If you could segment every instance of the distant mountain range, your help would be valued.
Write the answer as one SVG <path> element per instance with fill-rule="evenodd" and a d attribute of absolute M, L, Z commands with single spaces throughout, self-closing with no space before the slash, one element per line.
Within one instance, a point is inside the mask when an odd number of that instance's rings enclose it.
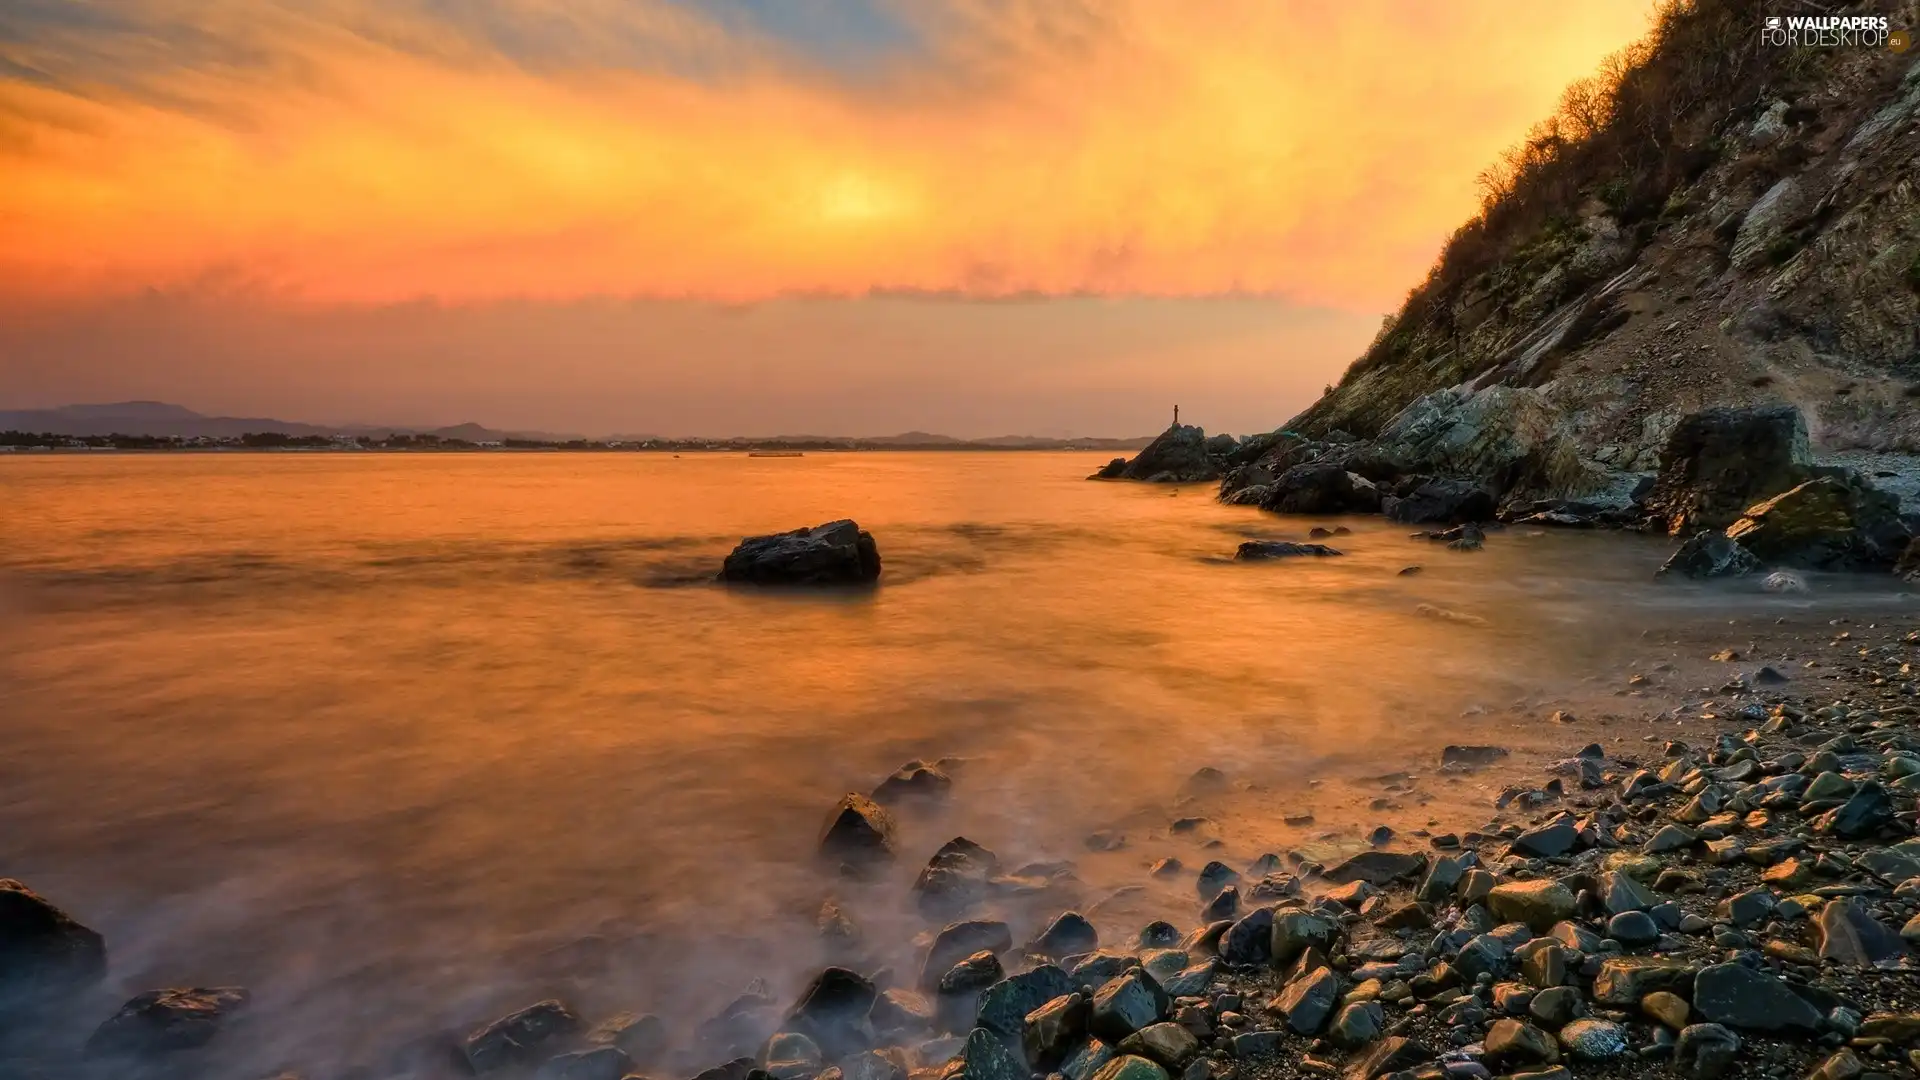
<path fill-rule="evenodd" d="M 515 440 L 554 443 L 583 439 L 581 435 L 493 429 L 474 422 L 431 428 L 362 425 L 329 426 L 258 417 L 208 416 L 179 405 L 154 401 L 129 401 L 115 403 L 70 405 L 47 409 L 0 410 L 0 430 L 77 437 L 119 436 L 232 439 L 248 434 L 276 433 L 292 436 L 342 436 L 384 438 L 396 435 L 426 435 L 475 443 Z M 1061 448 L 1132 450 L 1145 445 L 1151 438 L 1065 438 L 1013 435 L 971 440 L 917 430 L 895 435 L 871 437 L 785 435 L 762 438 L 665 439 L 649 435 L 617 435 L 609 438 L 625 443 L 664 441 L 677 443 L 718 442 L 748 442 L 758 445 L 855 443 L 868 447 L 1038 449 Z"/>
<path fill-rule="evenodd" d="M 578 436 L 539 432 L 499 431 L 473 423 L 434 428 L 379 426 L 328 426 L 257 417 L 208 416 L 178 405 L 154 401 L 130 401 L 113 403 L 70 405 L 38 410 L 0 410 L 0 429 L 72 436 L 100 436 L 117 435 L 186 438 L 233 438 L 252 433 L 277 433 L 293 436 L 354 436 L 429 435 L 472 442 L 501 441 L 509 438 L 539 441 L 564 441 Z"/>

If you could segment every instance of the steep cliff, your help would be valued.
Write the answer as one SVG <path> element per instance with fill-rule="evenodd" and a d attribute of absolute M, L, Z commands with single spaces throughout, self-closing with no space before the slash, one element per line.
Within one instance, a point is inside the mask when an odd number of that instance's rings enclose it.
<path fill-rule="evenodd" d="M 1744 0 L 1698 0 L 1665 8 L 1647 37 L 1601 75 L 1570 88 L 1561 109 L 1483 177 L 1484 211 L 1455 234 L 1431 272 L 1337 386 L 1283 429 L 1311 440 L 1403 433 L 1415 417 L 1499 386 L 1530 392 L 1529 424 L 1556 430 L 1554 478 L 1540 489 L 1605 487 L 1604 474 L 1651 470 L 1680 417 L 1710 406 L 1783 402 L 1802 410 L 1815 448 L 1920 451 L 1920 47 L 1780 46 L 1762 41 L 1764 19 L 1778 14 L 1887 15 L 1893 28 L 1920 29 L 1916 2 L 1814 9 Z"/>

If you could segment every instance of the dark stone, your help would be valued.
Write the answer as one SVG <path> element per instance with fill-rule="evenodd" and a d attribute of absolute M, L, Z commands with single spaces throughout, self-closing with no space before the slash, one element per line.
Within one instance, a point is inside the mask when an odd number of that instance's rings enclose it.
<path fill-rule="evenodd" d="M 745 538 L 726 558 L 718 579 L 725 582 L 764 585 L 833 585 L 868 584 L 878 580 L 882 564 L 873 537 L 848 518 L 817 526 L 769 535 Z"/>
<path fill-rule="evenodd" d="M 1027 1015 L 1054 999 L 1072 993 L 1075 989 L 1074 983 L 1062 968 L 1049 964 L 1013 975 L 988 987 L 980 996 L 976 1021 L 978 1025 L 1017 1041 L 1023 1036 Z"/>
<path fill-rule="evenodd" d="M 863 861 L 892 858 L 894 849 L 895 821 L 889 812 L 869 797 L 855 793 L 847 793 L 831 812 L 820 834 L 819 851 L 823 857 L 840 860 Z"/>
<path fill-rule="evenodd" d="M 1205 905 L 1201 913 L 1201 921 L 1209 923 L 1220 920 L 1231 920 L 1239 914 L 1239 890 L 1237 886 L 1229 885 L 1214 897 L 1214 899 Z"/>
<path fill-rule="evenodd" d="M 1844 804 L 1820 816 L 1815 823 L 1816 829 L 1846 839 L 1869 839 L 1895 824 L 1895 810 L 1889 793 L 1878 782 L 1868 781 L 1860 785 Z"/>
<path fill-rule="evenodd" d="M 1324 873 L 1325 879 L 1338 885 L 1357 880 L 1364 880 L 1376 886 L 1384 886 L 1417 878 L 1426 868 L 1427 858 L 1424 854 L 1386 851 L 1370 851 L 1357 854 L 1343 861 Z"/>
<path fill-rule="evenodd" d="M 1095 951 L 1100 946 L 1096 928 L 1081 913 L 1069 911 L 1061 914 L 1032 944 L 1031 951 L 1055 959 Z"/>
<path fill-rule="evenodd" d="M 1276 478 L 1261 508 L 1272 512 L 1309 515 L 1378 512 L 1381 506 L 1381 494 L 1373 484 L 1338 464 L 1309 463 L 1293 466 Z"/>
<path fill-rule="evenodd" d="M 1235 558 L 1242 561 L 1263 560 L 1301 556 L 1338 556 L 1344 553 L 1324 544 L 1277 541 L 1246 541 L 1239 545 Z"/>
<path fill-rule="evenodd" d="M 960 1055 L 966 1080 L 1031 1080 L 1031 1072 L 1022 1057 L 1002 1034 L 976 1027 L 969 1035 Z"/>
<path fill-rule="evenodd" d="M 1238 883 L 1241 879 L 1240 873 L 1218 860 L 1207 863 L 1200 872 L 1196 882 L 1196 888 L 1199 898 L 1203 902 L 1209 901 L 1227 886 Z"/>
<path fill-rule="evenodd" d="M 1041 1069 L 1050 1069 L 1061 1062 L 1084 1037 L 1091 1012 L 1090 1002 L 1078 993 L 1056 997 L 1034 1010 L 1026 1016 L 1022 1041 L 1028 1060 Z"/>
<path fill-rule="evenodd" d="M 1117 457 L 1112 459 L 1092 476 L 1093 479 L 1124 479 L 1129 459 L 1123 457 Z"/>
<path fill-rule="evenodd" d="M 1266 964 L 1271 958 L 1272 931 L 1274 918 L 1273 909 L 1263 907 L 1251 911 L 1230 926 L 1220 939 L 1219 952 L 1220 958 L 1229 964 L 1242 965 Z"/>
<path fill-rule="evenodd" d="M 963 837 L 956 837 L 942 846 L 916 878 L 912 888 L 920 910 L 929 914 L 960 912 L 986 894 L 991 880 L 999 871 L 998 858 L 989 850 Z"/>
<path fill-rule="evenodd" d="M 1135 969 L 1110 980 L 1094 993 L 1088 1030 L 1097 1038 L 1115 1045 L 1137 1031 L 1165 1018 L 1171 1003 L 1160 987 L 1141 970 Z"/>
<path fill-rule="evenodd" d="M 1716 531 L 1705 531 L 1695 534 L 1685 541 L 1657 572 L 1662 575 L 1674 574 L 1697 579 L 1742 576 L 1757 572 L 1762 567 L 1759 559 L 1742 546 Z"/>
<path fill-rule="evenodd" d="M 1696 975 L 1692 1000 L 1695 1011 L 1707 1021 L 1735 1028 L 1768 1032 L 1785 1031 L 1818 1032 L 1822 1013 L 1780 979 L 1736 963 L 1723 963 L 1704 968 Z"/>
<path fill-rule="evenodd" d="M 1810 447 L 1805 421 L 1798 409 L 1787 404 L 1746 408 L 1715 408 L 1686 416 L 1675 426 L 1661 455 L 1658 478 L 1642 505 L 1672 534 L 1699 529 L 1724 529 L 1756 502 L 1791 489 L 1812 476 Z"/>
<path fill-rule="evenodd" d="M 1002 921 L 974 920 L 951 924 L 943 928 L 930 945 L 923 963 L 919 986 L 924 990 L 933 990 L 944 975 L 958 963 L 977 953 L 984 951 L 995 955 L 1012 949 L 1011 929 Z"/>
<path fill-rule="evenodd" d="M 1579 832 L 1570 821 L 1560 820 L 1528 830 L 1512 841 L 1510 848 L 1512 854 L 1533 858 L 1550 858 L 1561 855 L 1572 849 L 1578 840 Z"/>
<path fill-rule="evenodd" d="M 1727 1075 L 1740 1048 L 1740 1040 L 1735 1033 L 1717 1023 L 1689 1025 L 1679 1033 L 1674 1054 L 1675 1066 L 1680 1075 L 1691 1080 L 1716 1080 Z"/>
<path fill-rule="evenodd" d="M 85 926 L 17 880 L 0 878 L 0 997 L 14 993 L 57 994 L 88 987 L 104 977 L 107 959 L 103 936 Z"/>
<path fill-rule="evenodd" d="M 1442 750 L 1441 763 L 1443 767 L 1450 766 L 1464 768 L 1470 768 L 1486 766 L 1509 755 L 1510 751 L 1504 747 L 1485 745 L 1448 745 Z"/>
<path fill-rule="evenodd" d="M 1820 957 L 1844 966 L 1870 968 L 1884 961 L 1904 955 L 1909 950 L 1902 938 L 1872 916 L 1866 909 L 1850 898 L 1837 898 L 1824 905 L 1814 925 L 1815 946 Z"/>
<path fill-rule="evenodd" d="M 175 988 L 148 991 L 132 998 L 96 1029 L 85 1045 L 87 1055 L 142 1056 L 191 1049 L 206 1045 L 232 1016 L 246 1007 L 249 997 L 247 990 L 237 987 Z M 484 1052 L 476 1056 L 474 1046 L 477 1035 L 468 1040 L 467 1056 L 477 1072 L 483 1071 L 481 1062 L 488 1060 Z M 556 1007 L 570 1022 L 571 1016 L 555 1002 L 546 1002 L 497 1023 L 487 1031 L 546 1006 Z M 529 1045 L 523 1037 L 518 1045 Z"/>
<path fill-rule="evenodd" d="M 1389 520 L 1406 524 L 1459 524 L 1492 520 L 1496 513 L 1496 501 L 1493 493 L 1469 481 L 1445 479 L 1428 479 L 1419 483 L 1404 495 L 1385 503 L 1385 515 Z"/>
<path fill-rule="evenodd" d="M 788 1016 L 787 1029 L 808 1035 L 830 1061 L 868 1049 L 872 1033 L 867 1021 L 879 993 L 871 981 L 848 969 L 830 966 L 814 978 Z"/>
<path fill-rule="evenodd" d="M 1298 1035 L 1311 1036 L 1321 1033 L 1332 1015 L 1339 994 L 1339 979 L 1329 968 L 1317 968 L 1291 981 L 1267 1007 L 1268 1011 L 1283 1017 L 1289 1028 Z"/>
<path fill-rule="evenodd" d="M 1651 916 L 1643 911 L 1627 911 L 1613 916 L 1608 922 L 1607 936 L 1630 948 L 1652 944 L 1660 939 L 1662 932 Z"/>
<path fill-rule="evenodd" d="M 953 782 L 948 774 L 935 766 L 916 760 L 906 764 L 879 784 L 872 793 L 873 800 L 885 806 L 892 806 L 915 801 L 931 802 L 945 799 Z"/>

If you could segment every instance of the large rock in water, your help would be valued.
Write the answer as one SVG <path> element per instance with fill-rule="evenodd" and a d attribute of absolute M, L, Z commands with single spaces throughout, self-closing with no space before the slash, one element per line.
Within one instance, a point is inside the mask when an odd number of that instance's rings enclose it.
<path fill-rule="evenodd" d="M 849 792 L 835 807 L 822 830 L 819 846 L 821 855 L 831 858 L 858 860 L 887 859 L 893 856 L 896 824 L 892 814 L 869 797 Z"/>
<path fill-rule="evenodd" d="M 1307 463 L 1290 468 L 1275 480 L 1260 505 L 1261 509 L 1278 513 L 1313 515 L 1354 513 L 1367 514 L 1378 512 L 1381 506 L 1381 494 L 1373 483 L 1337 464 Z"/>
<path fill-rule="evenodd" d="M 0 997 L 22 994 L 40 995 L 84 988 L 102 979 L 106 969 L 106 948 L 102 937 L 17 880 L 0 878 Z"/>
<path fill-rule="evenodd" d="M 765 585 L 839 585 L 872 583 L 881 575 L 881 561 L 873 537 L 848 518 L 817 526 L 776 534 L 745 538 L 727 557 L 719 576 L 721 581 Z"/>
<path fill-rule="evenodd" d="M 1899 512 L 1899 499 L 1854 476 L 1824 476 L 1808 481 L 1751 508 L 1726 531 L 1726 536 L 1766 563 L 1824 570 L 1889 569 L 1900 559 L 1911 538 Z"/>
<path fill-rule="evenodd" d="M 1794 488 L 1811 477 L 1812 457 L 1805 420 L 1796 407 L 1781 405 L 1752 408 L 1715 408 L 1684 417 L 1674 428 L 1661 455 L 1659 474 L 1644 506 L 1674 535 L 1700 529 L 1724 529 L 1758 501 Z"/>
<path fill-rule="evenodd" d="M 1223 461 L 1214 454 L 1203 429 L 1197 426 L 1175 424 L 1164 431 L 1115 473 L 1112 464 L 1095 474 L 1095 478 L 1115 478 L 1154 482 L 1185 483 L 1218 479 L 1223 474 Z"/>
<path fill-rule="evenodd" d="M 1539 389 L 1494 385 L 1475 392 L 1457 388 L 1438 391 L 1414 401 L 1391 420 L 1375 441 L 1377 449 L 1404 473 L 1451 475 L 1489 483 L 1500 493 L 1522 490 L 1544 495 L 1578 495 L 1597 489 L 1603 483 L 1603 471 L 1582 461 L 1563 414 Z"/>

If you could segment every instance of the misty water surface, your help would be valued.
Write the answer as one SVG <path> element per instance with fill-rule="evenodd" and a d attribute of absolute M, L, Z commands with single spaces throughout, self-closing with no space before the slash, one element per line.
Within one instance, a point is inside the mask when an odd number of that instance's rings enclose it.
<path fill-rule="evenodd" d="M 797 459 L 626 454 L 61 456 L 0 460 L 0 636 L 0 875 L 20 877 L 107 935 L 113 967 L 79 1033 L 133 993 L 162 985 L 245 984 L 257 994 L 250 1020 L 214 1045 L 208 1076 L 294 1066 L 317 1078 L 390 1075 L 440 1051 L 443 1035 L 555 992 L 589 1016 L 646 1009 L 690 1025 L 760 976 L 783 999 L 822 959 L 813 920 L 824 898 L 840 899 L 882 961 L 913 971 L 912 937 L 928 927 L 903 896 L 914 871 L 943 840 L 962 833 L 999 852 L 1004 866 L 1072 859 L 1077 878 L 1007 911 L 1020 941 L 1046 916 L 1076 905 L 1117 941 L 1157 914 L 1194 920 L 1191 878 L 1114 897 L 1160 855 L 1243 864 L 1265 850 L 1351 851 L 1369 825 L 1486 816 L 1488 783 L 1457 777 L 1379 810 L 1379 773 L 1431 770 L 1448 741 L 1556 747 L 1539 718 L 1558 694 L 1616 692 L 1581 680 L 1634 659 L 1645 629 L 1704 596 L 1651 582 L 1665 542 L 1617 535 L 1503 532 L 1476 554 L 1448 553 L 1380 520 L 1352 520 L 1344 557 L 1251 565 L 1227 561 L 1243 538 L 1303 537 L 1310 524 L 1214 504 L 1210 490 L 1085 482 L 1097 454 L 813 454 Z M 845 883 L 812 857 L 825 812 L 844 791 L 865 791 L 907 758 L 965 757 L 947 811 L 905 819 L 900 865 L 876 883 Z M 848 516 L 874 532 L 886 565 L 873 592 L 802 595 L 721 589 L 707 580 L 738 537 Z M 1180 782 L 1202 764 L 1225 769 L 1240 791 L 1198 804 L 1175 804 Z M 1090 853 L 1084 838 L 1104 827 L 1128 836 L 1121 851 Z M 1219 825 L 1174 838 L 1168 821 L 1197 813 Z"/>

